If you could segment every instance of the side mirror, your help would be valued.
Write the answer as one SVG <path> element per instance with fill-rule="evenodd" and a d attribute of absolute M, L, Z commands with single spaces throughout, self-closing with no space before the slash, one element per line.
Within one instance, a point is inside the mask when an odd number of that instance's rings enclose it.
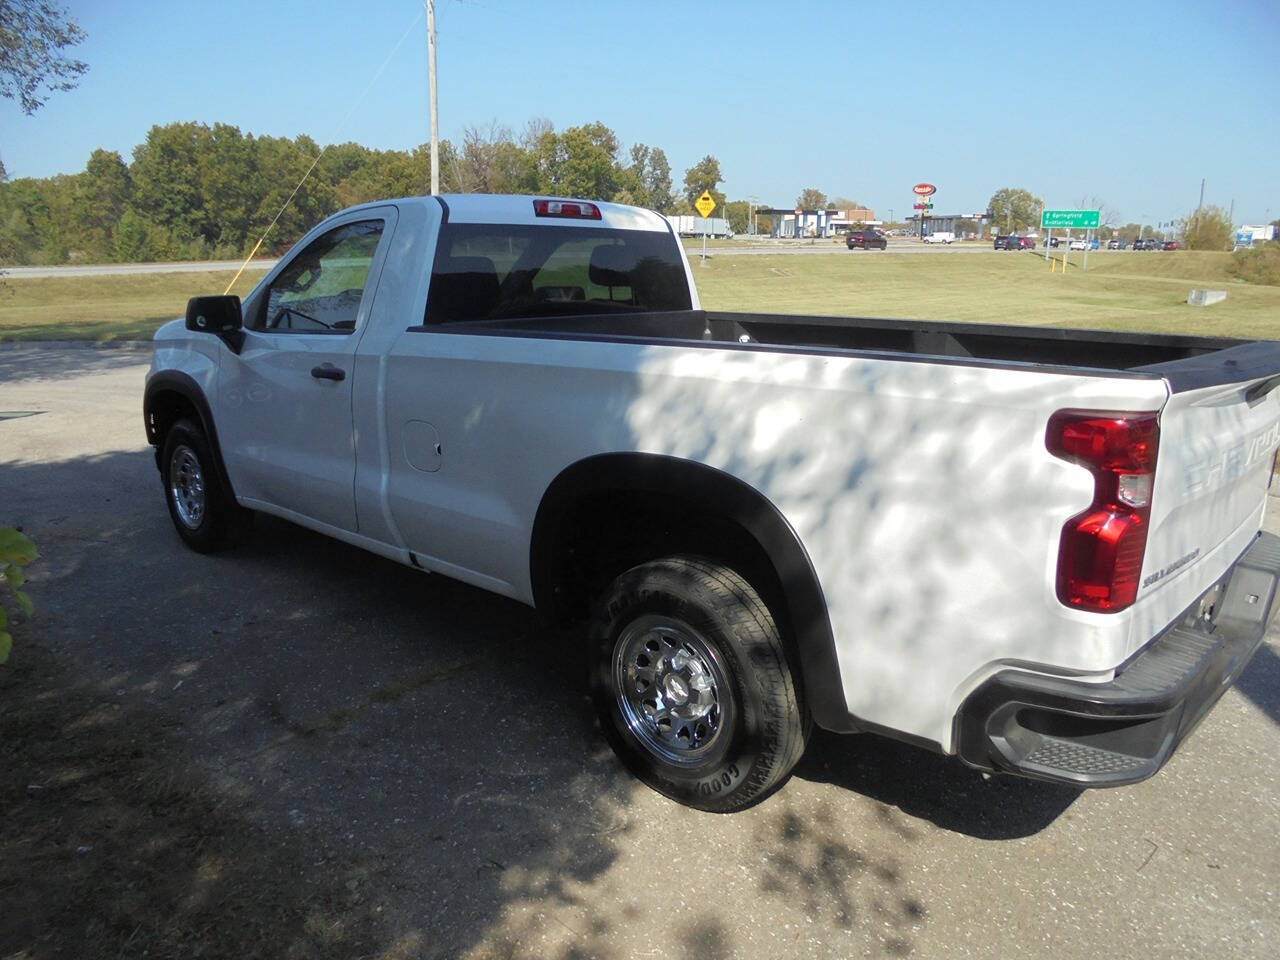
<path fill-rule="evenodd" d="M 186 328 L 191 331 L 215 334 L 221 336 L 239 331 L 243 325 L 241 302 L 239 297 L 234 295 L 192 297 L 188 302 L 186 313 Z"/>

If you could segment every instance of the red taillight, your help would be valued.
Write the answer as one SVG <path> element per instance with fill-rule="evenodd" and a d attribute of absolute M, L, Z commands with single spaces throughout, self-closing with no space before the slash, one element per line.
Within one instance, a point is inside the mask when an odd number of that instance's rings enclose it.
<path fill-rule="evenodd" d="M 601 212 L 595 204 L 583 202 L 551 200 L 534 200 L 535 215 L 541 217 L 554 217 L 578 219 L 602 220 Z"/>
<path fill-rule="evenodd" d="M 1088 509 L 1069 520 L 1061 532 L 1056 593 L 1063 604 L 1095 612 L 1117 612 L 1135 603 L 1147 539 L 1159 435 L 1158 414 L 1058 411 L 1050 420 L 1045 443 L 1052 454 L 1088 469 L 1095 478 L 1094 500 Z"/>

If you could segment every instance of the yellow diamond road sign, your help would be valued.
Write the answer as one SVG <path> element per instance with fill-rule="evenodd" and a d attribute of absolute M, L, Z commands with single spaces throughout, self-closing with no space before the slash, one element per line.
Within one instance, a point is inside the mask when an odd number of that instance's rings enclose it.
<path fill-rule="evenodd" d="M 710 216 L 716 206 L 716 203 L 710 192 L 704 192 L 695 203 L 695 208 L 700 215 L 705 218 Z"/>

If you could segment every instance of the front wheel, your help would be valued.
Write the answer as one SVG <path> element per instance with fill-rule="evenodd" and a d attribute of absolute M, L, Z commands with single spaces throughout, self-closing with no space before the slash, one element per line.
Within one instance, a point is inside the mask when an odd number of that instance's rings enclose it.
<path fill-rule="evenodd" d="M 174 423 L 167 432 L 161 452 L 160 466 L 167 506 L 176 531 L 187 545 L 198 552 L 214 552 L 232 545 L 251 525 L 252 513 L 239 506 L 219 478 L 210 443 L 200 426 L 191 420 L 183 419 Z"/>
<path fill-rule="evenodd" d="M 636 566 L 615 580 L 600 604 L 590 634 L 594 650 L 592 688 L 602 729 L 617 755 L 642 781 L 672 799 L 706 811 L 729 812 L 748 807 L 782 784 L 804 751 L 807 729 L 776 621 L 752 586 L 730 568 L 702 558 L 672 557 Z"/>

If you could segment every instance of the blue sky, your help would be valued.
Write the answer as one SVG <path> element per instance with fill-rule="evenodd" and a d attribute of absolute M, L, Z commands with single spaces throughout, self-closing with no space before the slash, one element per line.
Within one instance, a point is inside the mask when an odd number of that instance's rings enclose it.
<path fill-rule="evenodd" d="M 978 211 L 1001 186 L 1024 186 L 1059 208 L 1096 195 L 1127 220 L 1162 221 L 1182 216 L 1195 206 L 1202 176 L 1206 201 L 1226 207 L 1234 200 L 1237 222 L 1280 216 L 1280 97 L 1280 2 L 981 3 L 845 2 L 558 2 L 551 0 L 437 0 L 441 135 L 457 140 L 465 126 L 497 122 L 518 132 L 531 117 L 548 117 L 559 129 L 600 119 L 627 144 L 642 142 L 665 149 L 678 185 L 685 169 L 709 152 L 720 159 L 727 194 L 788 207 L 805 186 L 853 198 L 902 218 L 921 179 L 937 184 L 936 213 Z M 428 139 L 425 18 L 415 0 L 272 0 L 63 2 L 90 35 L 76 53 L 91 66 L 77 90 L 56 95 L 32 118 L 0 100 L 0 154 L 11 177 L 79 171 L 95 146 L 129 153 L 153 124 L 187 120 L 231 123 L 256 134 L 309 134 L 322 143 L 355 140 L 376 148 L 409 148 Z M 362 102 L 357 99 L 401 36 L 404 40 Z"/>

